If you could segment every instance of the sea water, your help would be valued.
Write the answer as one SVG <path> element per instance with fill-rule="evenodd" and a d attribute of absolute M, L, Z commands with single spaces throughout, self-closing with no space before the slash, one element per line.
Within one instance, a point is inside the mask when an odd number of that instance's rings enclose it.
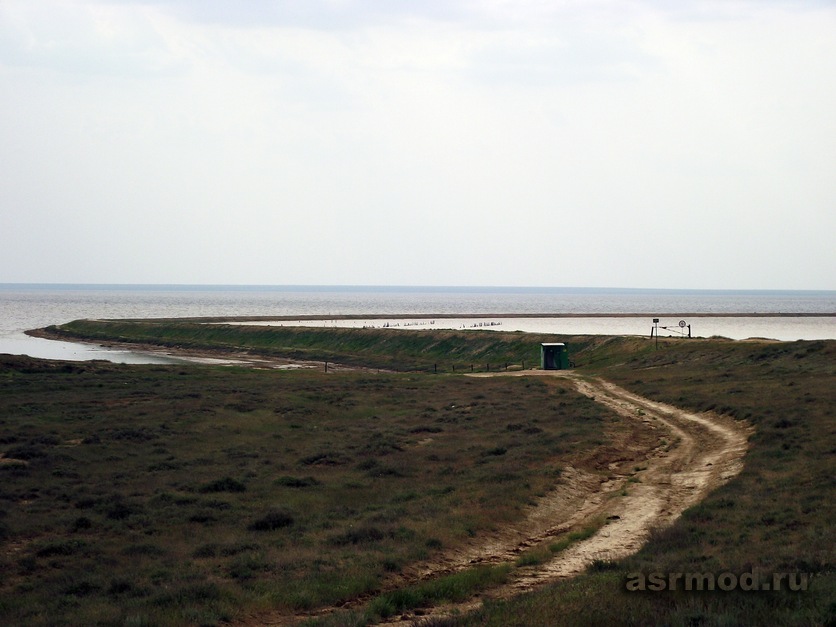
<path fill-rule="evenodd" d="M 683 315 L 695 336 L 708 337 L 718 335 L 735 339 L 758 337 L 782 340 L 811 339 L 836 339 L 836 291 L 736 291 L 567 288 L 319 286 L 152 286 L 0 284 L 0 353 L 24 354 L 43 358 L 76 360 L 101 359 L 129 363 L 158 363 L 178 360 L 128 351 L 107 349 L 94 345 L 52 341 L 28 337 L 23 331 L 79 319 L 266 316 L 414 315 L 413 328 L 466 328 L 481 324 L 481 328 L 564 334 L 616 334 L 649 335 L 653 316 L 674 335 Z M 571 314 L 572 318 L 494 318 L 490 314 Z M 484 317 L 434 320 L 431 314 L 478 314 Z M 343 325 L 383 326 L 383 319 L 339 322 Z M 781 317 L 728 317 L 728 314 L 789 314 Z M 393 317 L 390 326 L 404 326 L 407 322 Z M 584 317 L 589 313 L 608 314 L 607 318 Z M 643 317 L 625 317 L 617 314 L 647 314 Z M 332 320 L 315 324 L 339 324 Z M 690 319 L 686 314 L 703 314 Z"/>

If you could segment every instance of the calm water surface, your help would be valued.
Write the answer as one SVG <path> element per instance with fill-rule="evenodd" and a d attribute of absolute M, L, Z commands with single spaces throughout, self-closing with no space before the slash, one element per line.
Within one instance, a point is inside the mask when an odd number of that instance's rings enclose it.
<path fill-rule="evenodd" d="M 836 317 L 828 316 L 809 318 L 723 318 L 724 313 L 787 313 L 791 314 L 836 313 L 836 292 L 640 290 L 569 288 L 426 288 L 386 287 L 88 286 L 73 286 L 0 284 L 0 353 L 25 354 L 36 357 L 73 360 L 104 359 L 128 363 L 174 362 L 179 360 L 126 351 L 114 351 L 91 345 L 42 340 L 26 336 L 23 331 L 82 318 L 133 318 L 223 316 L 247 316 L 440 314 L 543 313 L 579 314 L 577 318 L 502 319 L 500 324 L 492 326 L 493 318 L 444 320 L 447 328 L 463 328 L 482 321 L 485 328 L 566 334 L 650 334 L 650 318 L 583 318 L 588 313 L 645 313 L 660 317 L 663 325 L 675 326 L 683 313 L 713 314 L 708 318 L 689 318 L 694 336 L 720 335 L 736 339 L 760 337 L 784 340 L 809 339 L 836 339 Z M 404 321 L 392 320 L 392 324 L 404 325 Z M 384 321 L 368 321 L 378 327 Z"/>

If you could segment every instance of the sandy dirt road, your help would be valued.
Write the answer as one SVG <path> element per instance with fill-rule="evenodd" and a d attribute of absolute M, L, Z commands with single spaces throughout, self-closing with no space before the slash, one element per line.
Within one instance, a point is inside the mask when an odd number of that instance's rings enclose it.
<path fill-rule="evenodd" d="M 741 471 L 751 428 L 724 415 L 692 413 L 639 396 L 602 379 L 583 377 L 567 371 L 524 371 L 509 373 L 487 373 L 470 376 L 553 376 L 569 378 L 580 392 L 654 433 L 655 447 L 629 450 L 601 476 L 570 467 L 564 471 L 561 483 L 532 508 L 525 520 L 511 528 L 506 528 L 404 575 L 399 585 L 406 585 L 480 564 L 512 563 L 525 550 L 549 544 L 570 530 L 581 528 L 596 521 L 607 521 L 593 536 L 571 545 L 548 562 L 532 566 L 514 568 L 508 582 L 464 603 L 426 608 L 389 620 L 386 624 L 409 625 L 428 617 L 478 609 L 485 599 L 507 598 L 548 583 L 579 575 L 595 560 L 614 560 L 636 552 L 643 545 L 652 529 L 669 525 L 685 510 Z M 246 624 L 291 625 L 311 616 L 274 616 Z M 331 611 L 326 609 L 315 614 L 320 616 Z"/>
<path fill-rule="evenodd" d="M 646 427 L 657 431 L 659 444 L 644 460 L 624 460 L 607 480 L 591 491 L 581 476 L 574 483 L 578 491 L 571 500 L 556 494 L 564 509 L 582 493 L 582 502 L 569 518 L 542 533 L 531 536 L 515 546 L 491 547 L 477 561 L 495 562 L 510 561 L 523 549 L 542 543 L 588 521 L 605 518 L 607 523 L 592 537 L 572 545 L 548 563 L 516 570 L 510 582 L 464 604 L 444 606 L 421 612 L 422 616 L 404 615 L 388 624 L 411 624 L 416 618 L 477 609 L 486 598 L 506 598 L 548 583 L 580 574 L 595 560 L 613 560 L 635 553 L 643 545 L 652 529 L 669 525 L 686 509 L 698 502 L 709 492 L 738 474 L 742 468 L 750 427 L 727 417 L 689 412 L 639 396 L 602 379 L 580 377 L 568 371 L 534 371 L 540 376 L 568 376 L 580 392 L 631 420 L 640 420 Z M 529 518 L 534 521 L 542 515 L 537 508 Z M 555 511 L 554 502 L 547 509 Z M 642 471 L 631 473 L 638 466 Z"/>

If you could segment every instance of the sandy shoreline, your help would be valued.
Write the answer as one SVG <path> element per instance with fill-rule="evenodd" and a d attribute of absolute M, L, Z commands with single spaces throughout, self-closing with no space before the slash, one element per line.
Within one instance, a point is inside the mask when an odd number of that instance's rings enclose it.
<path fill-rule="evenodd" d="M 173 347 L 149 343 L 72 339 L 57 333 L 52 332 L 45 328 L 25 331 L 27 335 L 44 339 L 91 345 L 106 348 L 171 358 L 187 363 L 210 365 L 231 365 L 282 370 L 301 369 L 325 369 L 325 361 L 298 359 L 272 355 L 264 355 L 240 349 L 220 347 L 206 348 Z M 381 370 L 355 366 L 349 366 L 329 361 L 326 371 L 357 370 Z"/>

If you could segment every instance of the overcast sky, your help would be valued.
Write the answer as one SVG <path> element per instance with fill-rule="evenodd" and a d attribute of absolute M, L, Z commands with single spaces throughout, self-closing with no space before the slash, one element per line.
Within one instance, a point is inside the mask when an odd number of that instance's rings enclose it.
<path fill-rule="evenodd" d="M 1 0 L 0 5 L 0 282 L 556 286 L 836 290 L 836 2 L 807 0 L 697 1 L 627 0 L 297 0 Z"/>

